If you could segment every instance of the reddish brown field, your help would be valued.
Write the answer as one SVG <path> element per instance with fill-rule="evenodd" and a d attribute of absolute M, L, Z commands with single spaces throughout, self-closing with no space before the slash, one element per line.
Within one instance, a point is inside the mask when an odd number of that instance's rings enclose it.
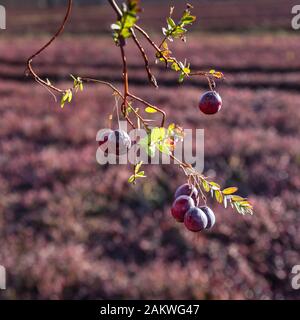
<path fill-rule="evenodd" d="M 218 90 L 223 97 L 224 107 L 216 117 L 204 117 L 197 108 L 197 101 L 207 86 L 201 79 L 190 79 L 183 86 L 178 85 L 172 72 L 153 65 L 161 87 L 157 90 L 148 86 L 142 64 L 133 47 L 128 47 L 132 91 L 167 110 L 168 121 L 182 124 L 185 128 L 205 128 L 205 173 L 226 186 L 237 185 L 244 196 L 248 194 L 255 207 L 255 216 L 243 217 L 210 201 L 218 217 L 214 230 L 194 236 L 171 218 L 170 207 L 175 189 L 185 178 L 177 166 L 146 166 L 147 180 L 134 187 L 128 186 L 127 180 L 133 170 L 128 166 L 101 166 L 96 163 L 96 132 L 106 125 L 106 119 L 114 104 L 111 92 L 105 87 L 90 85 L 74 99 L 74 103 L 62 110 L 53 100 L 46 90 L 24 77 L 24 60 L 47 39 L 30 36 L 23 37 L 10 35 L 0 40 L 0 239 L 1 243 L 0 264 L 6 267 L 8 274 L 7 290 L 0 293 L 0 297 L 6 299 L 24 298 L 41 299 L 143 298 L 240 299 L 300 299 L 300 292 L 291 288 L 291 270 L 293 265 L 300 264 L 300 196 L 300 92 L 300 43 L 297 34 L 202 34 L 192 33 L 187 45 L 176 44 L 173 51 L 180 57 L 188 57 L 195 69 L 209 69 L 213 67 L 224 72 L 227 80 L 219 84 Z M 97 77 L 121 85 L 121 68 L 118 51 L 108 37 L 80 36 L 68 36 L 60 39 L 34 64 L 39 72 L 62 86 L 68 86 L 69 74 Z"/>

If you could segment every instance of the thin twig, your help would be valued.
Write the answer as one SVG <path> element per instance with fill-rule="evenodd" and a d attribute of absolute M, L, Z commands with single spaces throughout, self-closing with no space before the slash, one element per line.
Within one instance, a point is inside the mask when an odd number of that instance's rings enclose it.
<path fill-rule="evenodd" d="M 162 114 L 162 118 L 161 127 L 165 127 L 164 126 L 166 118 L 166 112 L 161 109 L 157 107 L 152 105 L 143 99 L 130 93 L 128 93 L 128 97 L 129 96 L 134 99 L 142 103 L 147 106 L 148 106 L 152 108 L 158 112 Z"/>
<path fill-rule="evenodd" d="M 108 1 L 112 7 L 115 12 L 116 12 L 118 20 L 119 18 L 120 20 L 122 16 L 122 12 L 115 0 L 108 0 Z"/>
<path fill-rule="evenodd" d="M 108 82 L 96 79 L 84 77 L 82 77 L 81 80 L 87 82 L 92 82 L 102 84 L 107 86 L 111 88 L 114 92 L 118 94 L 120 98 L 124 101 L 124 97 L 120 91 L 119 89 L 118 89 L 110 83 Z M 128 114 L 124 114 L 125 118 L 133 129 L 135 129 L 135 127 L 134 125 L 127 115 Z M 131 108 L 134 112 L 136 114 L 135 110 L 132 107 L 129 103 L 130 102 L 127 102 L 127 106 Z"/>
<path fill-rule="evenodd" d="M 132 37 L 135 43 L 140 51 L 145 63 L 145 67 L 148 77 L 149 81 L 153 86 L 157 88 L 158 87 L 157 82 L 155 77 L 152 73 L 150 67 L 148 58 L 144 49 L 141 45 L 135 33 L 133 28 L 131 29 Z"/>
<path fill-rule="evenodd" d="M 134 28 L 140 32 L 150 44 L 156 51 L 159 55 L 159 57 L 164 59 L 166 65 L 167 67 L 168 62 L 167 58 L 161 53 L 161 49 L 155 44 L 145 30 L 138 26 L 139 25 L 134 25 Z"/>

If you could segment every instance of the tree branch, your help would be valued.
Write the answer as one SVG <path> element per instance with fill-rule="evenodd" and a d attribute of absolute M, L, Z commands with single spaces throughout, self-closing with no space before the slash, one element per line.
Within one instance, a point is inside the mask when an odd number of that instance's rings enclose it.
<path fill-rule="evenodd" d="M 28 58 L 27 63 L 27 72 L 29 72 L 28 76 L 29 75 L 32 75 L 35 80 L 39 83 L 46 87 L 60 93 L 66 92 L 65 91 L 54 86 L 48 82 L 40 78 L 35 72 L 32 66 L 33 59 L 36 57 L 49 47 L 52 43 L 63 31 L 70 15 L 73 2 L 73 0 L 69 0 L 66 14 L 63 21 L 61 25 L 57 31 L 51 39 L 40 49 L 30 57 Z"/>
<path fill-rule="evenodd" d="M 155 77 L 152 73 L 150 67 L 148 58 L 144 49 L 141 45 L 133 29 L 131 29 L 132 35 L 132 37 L 135 43 L 139 49 L 141 53 L 144 60 L 146 72 L 147 72 L 149 81 L 153 86 L 157 88 L 158 87 L 157 82 Z"/>

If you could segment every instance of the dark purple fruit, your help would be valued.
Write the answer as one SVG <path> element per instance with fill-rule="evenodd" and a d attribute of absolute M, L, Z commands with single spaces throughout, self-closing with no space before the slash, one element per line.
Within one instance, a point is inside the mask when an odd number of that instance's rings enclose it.
<path fill-rule="evenodd" d="M 172 216 L 179 222 L 183 222 L 184 220 L 185 215 L 187 211 L 195 206 L 194 200 L 190 197 L 185 195 L 178 197 L 173 203 L 171 210 Z"/>
<path fill-rule="evenodd" d="M 184 195 L 192 197 L 192 198 L 197 206 L 198 202 L 198 191 L 195 187 L 191 187 L 188 183 L 184 184 L 179 187 L 178 188 L 175 193 L 175 199 L 179 197 L 180 196 Z"/>
<path fill-rule="evenodd" d="M 195 208 L 192 208 L 185 214 L 184 223 L 187 229 L 193 232 L 198 232 L 206 228 L 208 221 L 208 220 L 204 212 L 198 208 L 197 207 L 193 207 Z"/>
<path fill-rule="evenodd" d="M 199 109 L 204 113 L 209 115 L 211 114 L 215 114 L 220 111 L 220 110 L 222 106 L 222 100 L 220 96 L 217 92 L 213 91 L 209 91 L 205 93 L 204 93 L 200 99 L 199 105 Z"/>
<path fill-rule="evenodd" d="M 214 212 L 208 207 L 207 206 L 203 206 L 199 208 L 205 213 L 205 214 L 207 218 L 208 222 L 206 228 L 207 229 L 209 229 L 213 227 L 215 223 L 216 220 Z"/>

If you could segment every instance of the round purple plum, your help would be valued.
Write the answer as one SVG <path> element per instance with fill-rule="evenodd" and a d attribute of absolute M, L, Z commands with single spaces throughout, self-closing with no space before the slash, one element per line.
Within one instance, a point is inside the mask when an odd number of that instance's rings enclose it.
<path fill-rule="evenodd" d="M 179 187 L 178 188 L 175 193 L 175 199 L 179 197 L 180 196 L 184 195 L 189 196 L 193 199 L 196 205 L 198 204 L 198 191 L 194 186 L 192 187 L 187 183 L 185 184 L 184 184 Z"/>
<path fill-rule="evenodd" d="M 219 112 L 222 106 L 222 100 L 220 96 L 217 92 L 213 91 L 208 91 L 201 96 L 199 104 L 199 109 L 205 114 L 211 115 L 216 113 Z"/>
<path fill-rule="evenodd" d="M 186 212 L 195 206 L 194 200 L 190 197 L 185 195 L 178 197 L 173 203 L 171 210 L 172 215 L 177 221 L 182 223 L 184 220 L 184 219 Z"/>
<path fill-rule="evenodd" d="M 201 231 L 206 228 L 208 221 L 208 220 L 204 212 L 200 209 L 196 207 L 192 208 L 185 214 L 184 223 L 187 229 L 193 232 L 197 232 Z"/>
<path fill-rule="evenodd" d="M 207 206 L 203 206 L 199 208 L 205 213 L 205 214 L 207 218 L 208 222 L 206 228 L 207 229 L 211 229 L 214 225 L 216 220 L 214 212 L 208 207 Z"/>

